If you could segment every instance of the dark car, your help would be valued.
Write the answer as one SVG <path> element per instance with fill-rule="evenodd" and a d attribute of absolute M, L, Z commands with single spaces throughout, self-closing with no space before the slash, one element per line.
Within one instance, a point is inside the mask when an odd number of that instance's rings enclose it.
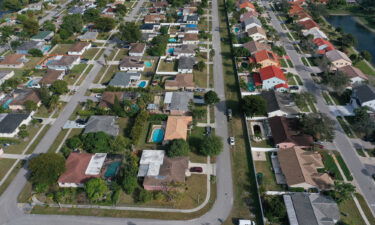
<path fill-rule="evenodd" d="M 375 181 L 375 174 L 372 174 L 372 177 Z"/>
<path fill-rule="evenodd" d="M 203 168 L 201 167 L 192 167 L 188 170 L 191 172 L 194 172 L 199 173 L 203 172 Z"/>
<path fill-rule="evenodd" d="M 212 130 L 211 126 L 206 126 L 205 129 L 205 133 L 206 135 L 210 135 Z"/>
<path fill-rule="evenodd" d="M 299 90 L 299 86 L 290 86 L 289 89 L 292 90 Z"/>

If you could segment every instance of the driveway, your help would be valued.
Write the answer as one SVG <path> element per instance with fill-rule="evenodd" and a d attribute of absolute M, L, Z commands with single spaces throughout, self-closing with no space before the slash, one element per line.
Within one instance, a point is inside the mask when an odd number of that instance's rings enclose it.
<path fill-rule="evenodd" d="M 202 168 L 202 172 L 201 173 L 191 172 L 193 174 L 203 174 L 212 175 L 216 175 L 216 164 L 199 163 L 193 163 L 189 161 L 189 168 L 194 167 L 200 167 Z"/>
<path fill-rule="evenodd" d="M 353 111 L 354 111 L 353 107 L 350 105 L 340 106 L 342 105 L 331 105 L 327 107 L 329 107 L 329 110 L 332 115 L 339 116 L 352 116 L 354 115 Z"/>

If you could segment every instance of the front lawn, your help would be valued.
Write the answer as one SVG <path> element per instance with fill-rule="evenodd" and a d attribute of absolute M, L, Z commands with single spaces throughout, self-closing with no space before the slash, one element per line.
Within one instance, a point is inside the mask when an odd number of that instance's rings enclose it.
<path fill-rule="evenodd" d="M 12 166 L 16 161 L 16 159 L 10 159 L 4 158 L 0 158 L 0 180 L 3 179 L 3 178 Z"/>
<path fill-rule="evenodd" d="M 350 127 L 344 120 L 340 115 L 338 118 L 337 116 L 337 119 L 344 131 L 348 137 L 353 138 L 354 138 L 354 136 L 350 128 Z"/>
<path fill-rule="evenodd" d="M 322 155 L 323 159 L 323 161 L 325 168 L 324 168 L 326 172 L 328 172 L 331 176 L 332 174 L 333 179 L 342 181 L 343 179 L 338 168 L 336 163 L 335 162 L 333 158 L 329 153 L 328 151 L 323 150 L 318 152 Z"/>
<path fill-rule="evenodd" d="M 169 62 L 164 62 L 166 61 L 161 59 L 159 63 L 158 71 L 165 72 L 177 72 L 177 61 Z"/>
<path fill-rule="evenodd" d="M 354 66 L 358 68 L 365 74 L 371 75 L 375 76 L 375 71 L 370 67 L 369 66 L 364 60 L 363 60 L 359 62 L 354 65 Z"/>
<path fill-rule="evenodd" d="M 272 163 L 271 165 L 269 154 L 267 154 L 267 161 L 254 161 L 255 167 L 258 174 L 262 174 L 262 177 L 260 183 L 261 188 L 268 191 L 281 191 L 283 190 L 282 186 L 276 183 L 276 180 L 275 175 L 272 168 Z"/>
<path fill-rule="evenodd" d="M 93 59 L 96 54 L 100 49 L 98 48 L 91 48 L 87 50 L 86 50 L 84 54 L 81 56 L 84 58 L 91 59 L 89 60 Z"/>

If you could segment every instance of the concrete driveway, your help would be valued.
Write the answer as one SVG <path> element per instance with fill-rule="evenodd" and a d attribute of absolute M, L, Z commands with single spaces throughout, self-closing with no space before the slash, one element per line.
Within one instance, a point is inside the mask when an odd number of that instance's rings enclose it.
<path fill-rule="evenodd" d="M 191 172 L 191 174 L 203 174 L 212 175 L 216 175 L 216 164 L 199 163 L 193 163 L 189 161 L 189 170 L 192 167 L 201 167 L 203 171 L 202 172 L 202 173 Z"/>
<path fill-rule="evenodd" d="M 354 114 L 354 110 L 352 106 L 350 105 L 341 106 L 335 105 L 331 105 L 327 107 L 329 107 L 329 111 L 334 115 L 339 116 L 353 116 Z"/>

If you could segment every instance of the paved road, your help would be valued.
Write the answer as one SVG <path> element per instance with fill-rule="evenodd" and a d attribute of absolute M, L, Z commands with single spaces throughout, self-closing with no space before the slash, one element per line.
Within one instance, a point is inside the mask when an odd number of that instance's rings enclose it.
<path fill-rule="evenodd" d="M 57 16 L 61 14 L 65 9 L 66 5 L 67 5 L 73 0 L 67 0 L 64 4 L 60 5 L 62 7 L 58 8 L 56 7 L 52 10 L 47 13 L 48 14 L 44 16 L 38 21 L 39 25 L 41 25 L 46 21 L 50 20 L 55 16 Z"/>
<path fill-rule="evenodd" d="M 360 160 L 355 149 L 353 147 L 351 142 L 348 138 L 336 119 L 335 115 L 330 112 L 330 108 L 327 106 L 321 93 L 322 88 L 313 81 L 310 74 L 310 69 L 303 64 L 300 56 L 294 48 L 280 24 L 280 22 L 270 8 L 267 2 L 263 2 L 271 16 L 271 22 L 273 26 L 279 33 L 281 37 L 281 40 L 297 71 L 303 80 L 307 91 L 315 95 L 317 100 L 317 106 L 320 112 L 324 113 L 330 117 L 336 122 L 335 127 L 335 135 L 334 143 L 344 159 L 351 172 L 364 196 L 374 213 L 375 211 L 375 189 L 374 182 L 371 177 L 371 175 L 366 172 L 366 169 Z"/>
<path fill-rule="evenodd" d="M 203 224 L 221 224 L 228 216 L 232 208 L 233 202 L 233 192 L 230 153 L 230 149 L 227 142 L 228 132 L 227 119 L 225 115 L 226 108 L 224 90 L 224 81 L 221 54 L 220 39 L 220 33 L 214 29 L 219 26 L 218 3 L 214 0 L 212 4 L 213 24 L 213 47 L 216 53 L 214 57 L 215 68 L 214 66 L 215 91 L 219 94 L 222 101 L 215 109 L 216 129 L 216 133 L 224 139 L 224 150 L 217 158 L 217 198 L 215 203 L 210 211 L 201 217 L 187 221 L 166 221 L 143 219 L 109 218 L 96 217 L 56 215 L 32 215 L 24 214 L 17 206 L 16 200 L 18 195 L 26 183 L 26 168 L 21 170 L 7 189 L 0 198 L 0 224 L 25 225 L 64 225 L 69 224 L 92 225 L 101 224 L 112 225 L 137 224 L 154 225 Z M 86 91 L 92 83 L 95 77 L 101 68 L 100 64 L 96 63 L 90 72 L 80 88 L 65 108 L 56 121 L 36 148 L 35 153 L 42 153 L 47 151 L 55 139 L 62 127 L 73 112 L 78 103 L 79 99 L 82 99 Z M 130 15 L 127 19 L 129 21 L 136 16 L 141 6 L 145 0 L 140 0 Z"/>

